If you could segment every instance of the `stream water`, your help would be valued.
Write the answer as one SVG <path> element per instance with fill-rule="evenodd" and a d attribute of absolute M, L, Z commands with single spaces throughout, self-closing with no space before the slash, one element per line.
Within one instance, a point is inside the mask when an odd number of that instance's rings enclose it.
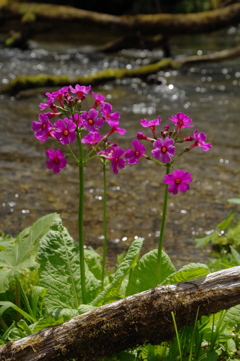
<path fill-rule="evenodd" d="M 136 133 L 143 130 L 139 123 L 141 118 L 154 119 L 160 114 L 164 125 L 169 124 L 168 118 L 179 112 L 184 112 L 193 119 L 194 126 L 208 135 L 208 141 L 212 142 L 213 147 L 208 153 L 197 148 L 179 158 L 176 168 L 191 172 L 194 179 L 187 194 L 170 195 L 164 246 L 177 268 L 187 262 L 206 262 L 208 249 L 196 249 L 194 239 L 197 235 L 209 232 L 234 208 L 226 199 L 239 196 L 240 166 L 239 156 L 240 58 L 219 63 L 197 65 L 176 71 L 162 71 L 154 81 L 150 83 L 136 78 L 117 81 L 93 88 L 93 92 L 101 92 L 113 106 L 114 111 L 119 111 L 121 115 L 121 127 L 128 129 L 125 136 L 114 136 L 121 147 L 126 148 L 135 137 Z M 37 119 L 39 112 L 39 103 L 45 101 L 44 92 L 56 89 L 40 89 L 32 91 L 24 91 L 16 96 L 0 95 L 1 118 L 0 128 L 0 231 L 14 235 L 47 213 L 59 212 L 71 235 L 77 240 L 78 184 L 78 171 L 72 161 L 60 174 L 55 175 L 45 167 L 45 149 L 56 146 L 50 141 L 43 144 L 35 140 L 31 128 L 31 122 Z M 108 169 L 108 260 L 110 265 L 114 264 L 118 253 L 126 250 L 135 237 L 144 237 L 144 252 L 156 247 L 158 240 L 163 199 L 163 183 L 164 169 L 151 162 L 142 159 L 136 166 L 128 166 L 116 175 Z M 95 72 L 105 68 L 134 67 L 158 60 L 162 55 L 161 50 L 123 50 L 117 54 L 108 55 L 94 52 L 94 47 L 69 44 L 34 42 L 31 50 L 8 49 L 0 48 L 0 84 L 5 84 L 20 74 L 66 74 L 72 77 Z M 101 247 L 103 239 L 102 214 L 102 198 L 103 194 L 101 170 L 101 164 L 96 161 L 87 165 L 85 171 L 85 232 L 86 244 L 95 248 Z M 237 28 L 231 28 L 226 32 L 202 36 L 174 38 L 172 42 L 172 50 L 175 56 L 199 54 L 230 47 L 238 43 L 240 37 Z M 182 133 L 187 136 L 193 134 L 190 128 Z"/>

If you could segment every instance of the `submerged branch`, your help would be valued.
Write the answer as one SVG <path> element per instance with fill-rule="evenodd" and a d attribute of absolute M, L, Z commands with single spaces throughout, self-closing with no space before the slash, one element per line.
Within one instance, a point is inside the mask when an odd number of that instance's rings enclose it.
<path fill-rule="evenodd" d="M 199 317 L 227 309 L 240 303 L 240 267 L 234 267 L 229 269 L 213 273 L 201 278 L 173 285 L 159 286 L 155 288 L 97 308 L 60 325 L 48 328 L 32 335 L 0 347 L 0 357 L 2 361 L 48 361 L 52 360 L 61 361 L 73 358 L 84 361 L 90 360 L 95 361 L 105 357 L 109 357 L 124 350 L 146 343 L 156 344 L 171 339 L 175 334 L 171 313 L 174 312 L 178 329 L 188 325 L 193 325 L 198 309 Z"/>
<path fill-rule="evenodd" d="M 120 79 L 131 77 L 147 78 L 150 75 L 155 74 L 161 70 L 168 69 L 178 69 L 185 65 L 191 65 L 195 63 L 208 62 L 217 62 L 240 56 L 240 45 L 231 49 L 227 49 L 209 54 L 206 55 L 186 57 L 177 59 L 165 58 L 155 63 L 143 66 L 133 69 L 115 69 L 113 68 L 105 69 L 95 74 L 91 74 L 86 76 L 79 76 L 75 79 L 71 79 L 67 76 L 54 76 L 45 74 L 41 74 L 34 76 L 18 76 L 7 84 L 1 88 L 1 93 L 5 93 L 14 94 L 22 90 L 44 87 L 60 87 L 69 84 L 76 85 L 74 84 L 89 85 L 96 85 Z"/>

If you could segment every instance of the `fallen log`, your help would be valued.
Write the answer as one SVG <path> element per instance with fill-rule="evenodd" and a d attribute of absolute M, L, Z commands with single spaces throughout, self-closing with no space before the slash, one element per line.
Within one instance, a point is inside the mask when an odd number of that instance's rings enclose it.
<path fill-rule="evenodd" d="M 130 296 L 118 301 L 102 306 L 84 314 L 76 317 L 65 323 L 46 329 L 22 339 L 0 346 L 0 361 L 48 361 L 52 360 L 59 361 L 75 358 L 84 361 L 90 360 L 95 361 L 105 357 L 109 357 L 121 351 L 147 343 L 156 344 L 171 339 L 175 334 L 171 313 L 174 312 L 178 330 L 185 326 L 193 325 L 198 309 L 199 317 L 227 309 L 240 303 L 240 266 L 210 274 L 206 276 L 188 282 L 171 285 L 162 286 Z"/>
<path fill-rule="evenodd" d="M 218 30 L 228 26 L 237 25 L 240 21 L 240 4 L 236 3 L 225 7 L 199 13 L 185 14 L 149 14 L 127 15 L 118 16 L 79 9 L 69 6 L 62 6 L 58 5 L 21 2 L 13 2 L 10 0 L 6 0 L 0 8 L 1 21 L 17 20 L 23 22 L 31 20 L 33 22 L 42 22 L 52 26 L 51 31 L 58 32 L 63 26 L 63 22 L 68 28 L 68 34 L 70 34 L 70 26 L 75 25 L 80 33 L 82 25 L 86 26 L 96 26 L 102 30 L 106 30 L 115 34 L 127 35 L 134 34 L 139 31 L 144 34 L 161 34 L 168 37 L 174 35 L 204 33 Z"/>

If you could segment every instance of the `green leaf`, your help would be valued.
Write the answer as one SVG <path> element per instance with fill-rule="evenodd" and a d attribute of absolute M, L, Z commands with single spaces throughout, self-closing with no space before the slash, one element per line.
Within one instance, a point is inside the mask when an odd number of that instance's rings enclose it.
<path fill-rule="evenodd" d="M 226 200 L 231 203 L 240 204 L 240 199 L 238 198 L 233 198 Z"/>
<path fill-rule="evenodd" d="M 23 320 L 19 320 L 21 321 L 17 322 L 17 326 L 24 332 L 25 332 L 27 336 L 32 334 L 32 332 L 30 328 L 25 321 L 26 320 L 21 319 Z"/>
<path fill-rule="evenodd" d="M 94 310 L 96 307 L 89 304 L 88 305 L 84 304 L 81 304 L 78 308 L 78 310 L 79 314 L 83 314 L 90 311 Z"/>
<path fill-rule="evenodd" d="M 30 315 L 17 306 L 13 303 L 8 301 L 0 301 L 0 306 L 3 306 L 0 309 L 0 317 L 2 317 L 3 313 L 9 308 L 13 308 L 14 310 L 18 312 L 24 317 L 33 322 L 36 322 L 36 319 L 35 319 Z"/>
<path fill-rule="evenodd" d="M 225 219 L 217 225 L 217 229 L 218 228 L 223 231 L 224 230 L 229 226 L 234 216 L 235 212 L 233 210 L 226 219 Z"/>
<path fill-rule="evenodd" d="M 199 248 L 205 245 L 211 241 L 216 237 L 216 232 L 212 232 L 212 233 L 208 235 L 203 237 L 195 238 L 195 243 L 197 248 Z"/>
<path fill-rule="evenodd" d="M 42 318 L 36 323 L 35 323 L 33 328 L 32 329 L 32 333 L 38 332 L 39 331 L 48 327 L 57 325 L 67 321 L 76 316 L 79 314 L 77 310 L 73 309 L 58 309 L 51 311 L 49 314 Z"/>
<path fill-rule="evenodd" d="M 138 293 L 153 288 L 157 287 L 157 276 L 156 272 L 157 266 L 157 257 L 158 251 L 155 249 L 149 252 L 142 257 L 138 262 L 136 267 L 132 270 L 127 288 L 126 294 L 127 296 Z M 175 272 L 175 269 L 170 259 L 166 253 L 162 250 L 162 270 L 161 275 L 160 282 L 162 282 L 171 274 Z"/>
<path fill-rule="evenodd" d="M 227 345 L 227 351 L 233 355 L 237 352 L 236 344 L 234 340 L 233 339 L 229 339 L 229 341 L 228 339 L 226 343 L 227 343 L 226 347 Z"/>
<path fill-rule="evenodd" d="M 40 299 L 43 299 L 46 294 L 47 291 L 46 288 L 44 288 L 39 286 L 35 286 L 32 288 L 30 300 L 31 305 L 32 313 L 35 318 L 37 317 L 38 308 L 38 304 Z"/>
<path fill-rule="evenodd" d="M 20 233 L 15 242 L 10 244 L 6 249 L 0 252 L 0 293 L 4 293 L 9 287 L 10 282 L 16 278 L 21 272 L 27 269 L 32 269 L 38 266 L 35 260 L 40 240 L 43 236 L 50 228 L 53 221 L 59 217 L 59 215 L 55 213 L 48 215 L 43 217 L 36 221 L 33 226 L 29 227 Z"/>
<path fill-rule="evenodd" d="M 94 275 L 97 279 L 101 280 L 102 269 L 100 260 L 101 258 L 101 257 L 92 247 L 88 247 L 90 248 L 84 250 L 84 257 L 87 265 L 89 269 Z"/>
<path fill-rule="evenodd" d="M 237 252 L 231 245 L 230 248 L 232 255 L 236 261 L 239 266 L 240 264 L 240 256 L 239 252 Z"/>
<path fill-rule="evenodd" d="M 229 309 L 226 314 L 223 323 L 224 327 L 233 327 L 240 324 L 240 304 Z"/>
<path fill-rule="evenodd" d="M 39 285 L 47 289 L 47 295 L 44 302 L 49 312 L 55 309 L 60 308 L 77 309 L 81 303 L 81 290 L 79 258 L 79 254 L 77 244 L 71 237 L 65 227 L 63 227 L 61 221 L 59 220 L 56 229 L 48 232 L 42 239 L 37 258 L 40 264 L 39 273 Z M 89 302 L 96 297 L 97 292 L 101 285 L 100 281 L 96 279 L 85 263 L 86 288 L 87 294 L 87 302 Z"/>
<path fill-rule="evenodd" d="M 207 361 L 217 361 L 218 357 L 218 353 L 215 351 L 210 351 L 206 350 L 206 357 L 202 360 Z"/>
<path fill-rule="evenodd" d="M 205 264 L 197 263 L 191 263 L 189 264 L 184 266 L 179 270 L 171 275 L 160 284 L 164 285 L 169 284 L 179 283 L 207 275 L 210 272 L 208 268 Z"/>
<path fill-rule="evenodd" d="M 99 295 L 95 298 L 91 304 L 94 306 L 101 306 L 101 305 L 115 300 L 118 298 L 121 285 L 124 278 L 129 272 L 133 264 L 135 264 L 136 260 L 139 256 L 143 241 L 143 239 L 139 238 L 132 243 L 125 258 L 119 265 L 111 281 Z"/>

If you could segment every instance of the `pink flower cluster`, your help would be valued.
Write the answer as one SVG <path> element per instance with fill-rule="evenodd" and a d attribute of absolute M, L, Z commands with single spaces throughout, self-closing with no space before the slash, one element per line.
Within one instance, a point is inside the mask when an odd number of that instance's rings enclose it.
<path fill-rule="evenodd" d="M 131 165 L 137 163 L 142 158 L 152 159 L 162 164 L 166 164 L 169 169 L 177 157 L 176 154 L 176 144 L 190 141 L 194 142 L 179 155 L 198 146 L 206 151 L 212 148 L 211 143 L 206 143 L 207 136 L 203 132 L 199 133 L 197 129 L 193 131 L 193 135 L 180 139 L 180 133 L 182 128 L 194 127 L 191 123 L 192 119 L 185 114 L 180 112 L 168 119 L 175 124 L 175 130 L 170 130 L 170 125 L 164 126 L 157 137 L 157 127 L 161 125 L 161 117 L 151 120 L 143 119 L 139 122 L 143 127 L 151 129 L 152 137 L 150 137 L 141 132 L 137 133 L 137 138 L 131 142 L 132 148 L 128 148 L 126 151 L 119 147 L 117 143 L 109 143 L 109 137 L 116 132 L 123 136 L 127 130 L 119 127 L 120 123 L 119 121 L 120 117 L 119 112 L 113 112 L 112 105 L 105 101 L 104 95 L 91 93 L 92 99 L 92 107 L 87 111 L 81 109 L 82 103 L 91 90 L 91 86 L 81 86 L 77 84 L 75 87 L 67 86 L 53 93 L 45 93 L 48 99 L 46 103 L 40 103 L 40 109 L 44 110 L 49 107 L 52 111 L 39 114 L 38 121 L 32 121 L 32 129 L 36 138 L 44 143 L 49 137 L 64 145 L 68 145 L 76 140 L 77 136 L 80 135 L 81 142 L 95 148 L 98 156 L 104 159 L 111 162 L 113 172 L 117 174 L 119 170 L 125 167 L 127 163 Z M 168 191 L 176 195 L 179 191 L 185 193 L 189 188 L 189 184 L 192 180 L 191 174 L 182 170 L 176 170 L 164 176 L 163 182 L 168 185 Z M 63 152 L 59 149 L 50 149 L 45 153 L 49 159 L 46 163 L 48 168 L 57 173 L 66 166 L 67 162 Z M 151 151 L 153 158 L 149 157 L 145 154 L 146 148 L 140 141 L 146 140 L 152 143 L 154 149 Z M 102 135 L 100 131 L 104 124 L 110 127 L 106 134 Z M 51 118 L 59 118 L 54 123 L 50 122 Z"/>
<path fill-rule="evenodd" d="M 161 120 L 160 116 L 156 119 L 148 121 L 147 119 L 141 119 L 140 124 L 146 128 L 150 128 L 152 134 L 152 138 L 141 132 L 137 133 L 137 139 L 151 141 L 154 148 L 151 152 L 154 158 L 161 163 L 171 165 L 174 161 L 176 149 L 176 143 L 182 143 L 188 141 L 194 141 L 194 143 L 184 150 L 181 154 L 192 149 L 197 146 L 201 147 L 205 152 L 212 148 L 211 143 L 206 143 L 207 136 L 203 132 L 198 134 L 198 129 L 194 130 L 193 135 L 179 140 L 179 135 L 182 128 L 191 127 L 194 126 L 190 124 L 193 120 L 183 113 L 178 113 L 175 115 L 168 119 L 173 122 L 175 126 L 175 128 L 172 132 L 169 125 L 166 125 L 160 133 L 161 137 L 157 137 L 156 126 L 161 125 Z M 163 180 L 164 183 L 168 185 L 168 191 L 173 194 L 177 194 L 179 190 L 184 193 L 189 189 L 189 183 L 192 181 L 192 177 L 190 173 L 183 170 L 174 170 L 171 174 L 167 174 Z M 129 159 L 128 163 L 133 164 L 137 163 L 141 156 L 150 159 L 144 154 L 145 148 L 141 143 L 135 140 L 132 143 L 134 150 L 129 150 L 125 152 L 125 157 Z"/>
<path fill-rule="evenodd" d="M 77 133 L 81 133 L 81 142 L 87 143 L 91 146 L 95 146 L 104 140 L 104 151 L 99 152 L 99 156 L 104 157 L 111 161 L 113 172 L 118 173 L 118 168 L 123 168 L 126 162 L 125 159 L 120 158 L 125 152 L 115 145 L 110 145 L 108 139 L 110 135 L 116 132 L 122 135 L 127 131 L 119 127 L 119 121 L 120 117 L 119 112 L 113 112 L 111 104 L 104 101 L 105 97 L 100 94 L 91 93 L 93 100 L 93 104 L 89 111 L 82 111 L 81 108 L 82 103 L 91 90 L 91 86 L 81 86 L 77 84 L 75 87 L 69 86 L 65 86 L 59 90 L 52 93 L 45 93 L 48 99 L 46 103 L 40 103 L 40 109 L 43 110 L 50 108 L 51 112 L 40 113 L 37 121 L 33 121 L 31 127 L 34 132 L 34 136 L 43 143 L 49 138 L 53 138 L 64 146 L 76 141 Z M 59 149 L 56 150 L 50 149 L 45 153 L 49 159 L 46 164 L 48 168 L 53 170 L 54 173 L 57 173 L 66 166 L 67 162 L 63 152 Z M 100 129 L 106 123 L 110 128 L 107 134 L 103 135 L 100 133 Z M 56 117 L 59 119 L 53 123 L 49 120 Z M 85 136 L 82 136 L 82 131 L 85 131 Z"/>

